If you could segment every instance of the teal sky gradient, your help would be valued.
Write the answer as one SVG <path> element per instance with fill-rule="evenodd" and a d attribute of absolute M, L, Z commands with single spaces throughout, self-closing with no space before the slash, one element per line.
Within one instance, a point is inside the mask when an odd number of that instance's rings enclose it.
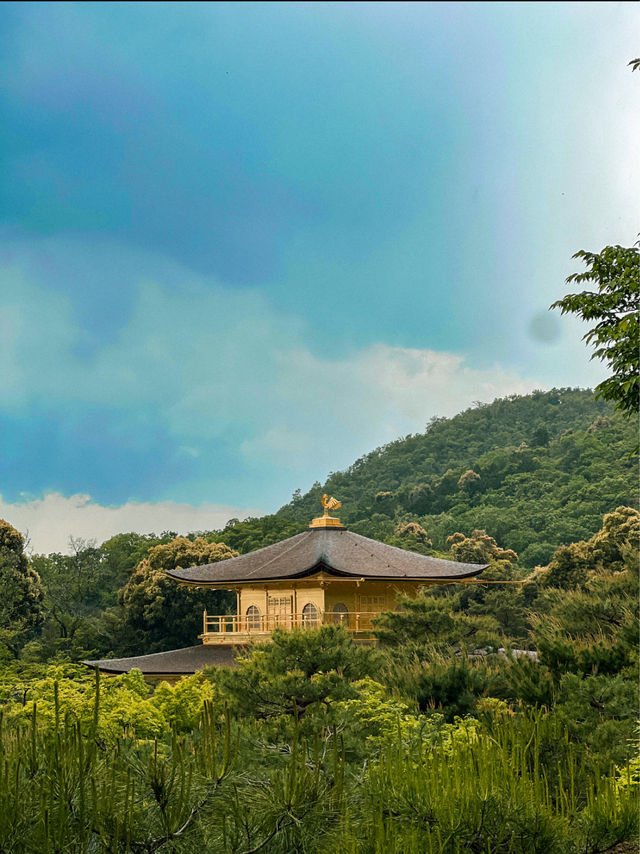
<path fill-rule="evenodd" d="M 103 504 L 170 501 L 268 510 L 375 446 L 423 426 L 433 414 L 451 415 L 477 400 L 554 385 L 594 385 L 604 374 L 588 357 L 579 323 L 546 312 L 563 293 L 575 250 L 634 241 L 638 229 L 640 78 L 626 66 L 640 46 L 640 10 L 635 3 L 37 3 L 5 4 L 0 11 L 0 300 L 0 428 L 4 446 L 0 493 L 9 503 L 80 492 Z"/>

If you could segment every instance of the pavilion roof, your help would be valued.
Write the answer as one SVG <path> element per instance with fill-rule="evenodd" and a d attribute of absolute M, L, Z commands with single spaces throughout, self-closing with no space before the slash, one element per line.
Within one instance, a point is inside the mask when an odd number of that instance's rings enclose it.
<path fill-rule="evenodd" d="M 199 585 L 220 585 L 224 583 L 256 582 L 302 578 L 322 570 L 334 576 L 371 579 L 386 579 L 399 581 L 456 580 L 471 577 L 480 573 L 487 565 L 469 564 L 426 556 L 382 543 L 339 527 L 331 528 L 313 528 L 280 542 L 237 557 L 206 565 L 169 570 L 168 575 L 185 583 Z"/>
<path fill-rule="evenodd" d="M 140 669 L 144 675 L 155 676 L 189 675 L 210 666 L 235 666 L 235 660 L 232 646 L 199 644 L 191 647 L 125 658 L 84 661 L 85 666 L 97 667 L 104 673 L 112 675 L 122 674 L 134 669 Z"/>

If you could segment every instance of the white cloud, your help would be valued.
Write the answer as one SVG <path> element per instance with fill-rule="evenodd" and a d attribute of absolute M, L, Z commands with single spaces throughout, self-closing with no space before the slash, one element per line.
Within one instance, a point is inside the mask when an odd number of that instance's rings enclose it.
<path fill-rule="evenodd" d="M 277 422 L 242 444 L 243 453 L 249 458 L 270 458 L 275 464 L 297 470 L 306 470 L 314 463 L 318 473 L 346 465 L 365 452 L 407 433 L 421 431 L 432 415 L 451 416 L 478 401 L 489 402 L 499 396 L 528 393 L 542 385 L 537 380 L 523 378 L 498 366 L 483 370 L 470 367 L 461 356 L 449 353 L 394 347 L 379 344 L 355 353 L 351 358 L 333 361 L 318 358 L 303 350 L 279 354 L 281 364 L 275 380 L 274 396 L 279 410 L 287 413 L 287 423 Z"/>
<path fill-rule="evenodd" d="M 24 534 L 28 534 L 30 548 L 34 553 L 69 552 L 69 537 L 94 540 L 98 545 L 117 533 L 161 533 L 168 530 L 183 534 L 199 530 L 221 529 L 229 519 L 261 515 L 260 511 L 244 509 L 217 504 L 205 504 L 199 507 L 169 501 L 154 503 L 129 502 L 120 506 L 108 507 L 92 501 L 90 496 L 79 494 L 65 497 L 57 493 L 47 493 L 44 498 L 8 504 L 0 495 L 0 516 Z"/>
<path fill-rule="evenodd" d="M 332 361 L 319 358 L 302 349 L 278 350 L 271 363 L 272 381 L 266 390 L 257 385 L 245 388 L 250 400 L 260 399 L 261 419 L 254 425 L 253 438 L 241 443 L 241 452 L 248 460 L 290 469 L 300 483 L 301 472 L 320 477 L 329 470 L 344 467 L 366 451 L 407 433 L 422 430 L 432 414 L 451 416 L 477 400 L 486 401 L 511 393 L 525 394 L 540 386 L 536 381 L 522 378 L 497 366 L 488 370 L 473 369 L 460 355 L 377 345 L 356 353 L 349 359 Z M 128 502 L 119 506 L 103 506 L 82 493 L 67 497 L 51 491 L 42 498 L 9 503 L 0 496 L 0 516 L 28 535 L 33 552 L 68 552 L 70 536 L 102 542 L 115 534 L 130 531 L 145 533 L 171 530 L 182 533 L 223 527 L 229 518 L 261 515 L 261 511 L 218 504 L 193 505 L 171 501 L 153 502 Z M 174 433 L 206 437 L 206 424 L 215 432 L 220 394 L 207 394 L 198 386 L 185 390 L 185 398 L 178 400 L 170 420 Z M 220 415 L 228 420 L 239 418 L 248 401 L 239 400 L 235 412 L 230 394 L 227 412 Z M 193 456 L 200 452 L 188 445 L 180 445 L 177 453 Z M 79 389 L 69 387 L 69 395 L 76 395 Z M 189 420 L 193 404 L 194 421 Z"/>
<path fill-rule="evenodd" d="M 72 268 L 79 255 L 87 265 L 88 246 L 53 238 L 14 246 L 12 266 L 0 267 L 0 292 L 4 292 L 14 334 L 1 341 L 3 364 L 15 367 L 20 382 L 0 388 L 0 409 L 25 418 L 37 417 L 41 405 L 49 412 L 82 412 L 88 407 L 105 407 L 120 414 L 119 429 L 138 437 L 143 447 L 146 424 L 174 440 L 173 458 L 198 459 L 198 482 L 168 483 L 166 491 L 150 497 L 183 498 L 188 502 L 206 495 L 223 500 L 233 486 L 235 504 L 283 500 L 295 488 L 342 467 L 373 448 L 405 434 L 423 430 L 431 416 L 451 416 L 478 400 L 489 402 L 496 397 L 548 387 L 547 377 L 528 376 L 498 365 L 478 367 L 457 353 L 374 344 L 339 358 L 314 354 L 307 344 L 307 330 L 299 318 L 276 311 L 263 295 L 253 290 L 233 290 L 172 263 L 117 245 L 97 249 L 98 260 L 111 253 L 118 259 L 117 277 L 129 290 L 128 313 L 111 338 L 92 339 L 88 352 L 81 347 L 91 335 L 76 315 L 73 303 L 47 290 L 47 274 L 52 257 L 57 269 Z M 125 504 L 123 508 L 104 508 L 83 499 L 58 497 L 11 507 L 34 537 L 41 517 L 48 543 L 56 533 L 56 548 L 64 548 L 69 534 L 99 538 L 136 526 L 136 530 L 180 529 L 214 526 L 240 511 L 221 508 L 214 522 L 202 522 L 209 510 L 173 504 Z M 241 456 L 242 472 L 219 466 L 212 450 L 217 439 Z M 272 478 L 279 478 L 277 488 L 264 486 Z M 217 469 L 224 469 L 227 481 L 217 478 Z M 63 490 L 60 478 L 50 485 Z"/>
<path fill-rule="evenodd" d="M 0 388 L 0 405 L 7 409 L 28 411 L 30 404 L 45 399 L 52 404 L 94 404 L 135 409 L 158 405 L 160 417 L 177 436 L 213 436 L 252 411 L 254 395 L 268 398 L 268 385 L 273 375 L 274 355 L 279 344 L 301 344 L 301 324 L 295 317 L 278 314 L 258 290 L 230 290 L 211 278 L 197 277 L 191 271 L 169 261 L 114 243 L 93 248 L 79 241 L 58 238 L 20 242 L 1 254 L 14 260 L 0 267 L 1 322 L 13 332 L 0 340 L 0 361 L 14 381 Z M 54 258 L 56 268 L 90 267 L 86 260 L 95 251 L 96 273 L 104 278 L 105 255 L 112 254 L 119 260 L 115 276 L 133 296 L 133 304 L 120 329 L 108 340 L 97 343 L 74 310 L 73 302 L 51 289 L 48 268 Z M 92 346 L 88 354 L 80 356 L 78 351 L 89 340 Z"/>

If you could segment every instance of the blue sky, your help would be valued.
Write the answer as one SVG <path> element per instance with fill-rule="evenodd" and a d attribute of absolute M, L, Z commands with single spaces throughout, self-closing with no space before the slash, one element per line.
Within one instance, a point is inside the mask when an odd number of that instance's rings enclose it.
<path fill-rule="evenodd" d="M 291 495 L 375 446 L 423 427 L 432 415 L 452 415 L 474 402 L 555 385 L 593 385 L 604 376 L 580 340 L 583 328 L 546 310 L 563 293 L 575 250 L 633 241 L 638 230 L 640 78 L 626 66 L 640 46 L 640 7 L 632 3 L 230 3 L 20 3 L 0 8 L 0 349 L 1 513 L 31 534 L 37 549 L 63 548 L 68 534 L 102 538 L 117 529 L 212 528 L 234 515 L 273 511 Z"/>

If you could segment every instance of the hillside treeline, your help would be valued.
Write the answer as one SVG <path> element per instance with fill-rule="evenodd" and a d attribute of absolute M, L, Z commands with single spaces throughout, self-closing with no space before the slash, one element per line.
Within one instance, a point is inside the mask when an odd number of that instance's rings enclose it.
<path fill-rule="evenodd" d="M 45 662 L 65 656 L 70 659 L 137 654 L 193 644 L 200 632 L 202 612 L 225 613 L 233 607 L 233 593 L 185 590 L 165 576 L 165 569 L 206 563 L 269 545 L 304 530 L 310 519 L 322 512 L 319 498 L 325 491 L 342 499 L 341 519 L 353 530 L 396 546 L 458 560 L 483 563 L 503 557 L 497 578 L 522 580 L 536 568 L 579 560 L 573 543 L 587 542 L 601 529 L 603 517 L 618 508 L 636 506 L 636 461 L 630 455 L 635 440 L 633 425 L 587 391 L 564 389 L 505 399 L 471 409 L 453 418 L 433 421 L 424 434 L 407 437 L 375 451 L 293 500 L 274 515 L 244 521 L 230 520 L 224 529 L 177 537 L 174 531 L 158 535 L 118 534 L 99 546 L 71 539 L 71 554 L 26 555 L 6 525 L 0 550 L 0 611 L 0 649 L 7 660 Z M 523 604 L 499 605 L 497 599 L 512 596 L 506 586 L 487 599 L 512 617 L 501 628 L 524 645 L 528 628 Z"/>
<path fill-rule="evenodd" d="M 344 472 L 331 474 L 324 484 L 317 484 L 305 495 L 297 494 L 277 515 L 303 524 L 318 513 L 319 497 L 326 491 L 342 500 L 341 518 L 352 530 L 390 543 L 399 524 L 413 521 L 422 525 L 435 550 L 446 551 L 446 538 L 459 531 L 468 535 L 473 529 L 484 529 L 504 547 L 517 551 L 521 567 L 547 564 L 557 546 L 590 537 L 598 530 L 604 514 L 620 504 L 637 506 L 637 460 L 629 456 L 637 443 L 636 425 L 587 390 L 555 389 L 478 405 L 451 419 L 433 419 L 424 433 L 405 437 L 365 455 Z"/>

